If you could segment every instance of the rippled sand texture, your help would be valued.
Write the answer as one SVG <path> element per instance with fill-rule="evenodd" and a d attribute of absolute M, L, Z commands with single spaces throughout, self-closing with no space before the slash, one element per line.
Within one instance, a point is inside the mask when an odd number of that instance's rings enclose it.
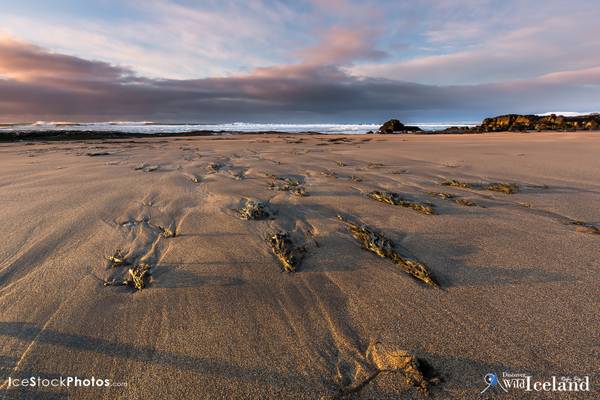
<path fill-rule="evenodd" d="M 0 144 L 0 358 L 1 398 L 131 399 L 168 398 L 320 398 L 413 399 L 426 394 L 435 399 L 473 399 L 485 386 L 483 376 L 489 372 L 526 372 L 542 379 L 555 375 L 592 375 L 592 387 L 598 384 L 600 269 L 600 135 L 596 133 L 548 133 L 448 136 L 302 136 L 250 135 L 215 137 Z M 9 389 L 4 378 L 71 376 L 127 381 L 127 388 Z M 356 239 L 344 221 L 371 229 L 389 241 L 365 245 Z M 147 267 L 149 275 L 139 275 L 144 289 L 136 290 L 128 270 Z M 439 288 L 416 279 L 410 268 L 427 271 Z M 515 194 L 492 190 L 495 184 L 517 184 Z M 296 272 L 284 272 L 286 256 Z M 441 185 L 454 180 L 468 185 Z M 521 393 L 511 393 L 504 398 L 520 398 Z M 262 201 L 259 212 L 252 205 Z"/>

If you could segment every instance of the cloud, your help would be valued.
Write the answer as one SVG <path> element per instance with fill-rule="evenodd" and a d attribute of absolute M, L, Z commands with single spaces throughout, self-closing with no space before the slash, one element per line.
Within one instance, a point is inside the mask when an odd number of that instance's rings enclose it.
<path fill-rule="evenodd" d="M 87 61 L 80 58 L 59 54 L 51 53 L 40 47 L 25 43 L 5 35 L 0 37 L 0 75 L 20 81 L 33 81 L 47 79 L 53 79 L 62 80 L 65 76 L 72 80 L 87 80 L 91 81 L 102 80 L 118 80 L 125 76 L 132 75 L 131 71 L 102 62 Z"/>
<path fill-rule="evenodd" d="M 377 34 L 373 28 L 347 28 L 338 26 L 334 26 L 323 32 L 320 43 L 315 46 L 305 48 L 298 52 L 301 57 L 306 63 L 314 65 L 321 65 L 325 64 L 342 65 L 354 62 L 360 60 L 376 60 L 384 58 L 386 54 L 385 52 L 377 49 L 374 44 L 374 38 Z"/>
<path fill-rule="evenodd" d="M 140 74 L 157 78 L 189 78 L 209 76 L 223 76 L 246 69 L 281 61 L 292 53 L 288 50 L 296 45 L 291 32 L 300 22 L 298 16 L 293 14 L 284 3 L 257 0 L 243 3 L 227 0 L 199 5 L 192 2 L 178 2 L 163 0 L 106 0 L 107 4 L 113 3 L 114 15 L 77 15 L 68 7 L 55 6 L 55 11 L 33 15 L 29 12 L 19 12 L 17 5 L 6 5 L 0 14 L 0 31 L 55 51 L 88 59 L 97 59 L 109 63 L 128 66 Z"/>
<path fill-rule="evenodd" d="M 549 0 L 542 6 L 534 2 L 521 1 L 495 3 L 460 0 L 453 2 L 433 2 L 421 21 L 425 27 L 421 32 L 421 40 L 412 40 L 412 52 L 401 53 L 384 62 L 373 62 L 348 68 L 349 73 L 359 76 L 367 76 L 445 85 L 488 83 L 524 79 L 533 79 L 542 75 L 564 70 L 590 68 L 600 65 L 600 25 L 596 23 L 600 16 L 600 8 L 586 0 L 567 3 Z"/>
<path fill-rule="evenodd" d="M 540 81 L 549 82 L 565 83 L 577 85 L 591 85 L 600 86 L 600 66 L 590 68 L 568 71 L 562 71 L 546 74 L 540 77 Z"/>
<path fill-rule="evenodd" d="M 517 80 L 492 84 L 443 86 L 429 85 L 379 78 L 353 77 L 334 65 L 294 64 L 257 69 L 248 73 L 227 77 L 182 80 L 140 78 L 127 69 L 100 62 L 54 53 L 26 43 L 4 38 L 0 43 L 0 74 L 6 78 L 0 81 L 0 119 L 5 121 L 50 119 L 57 120 L 129 120 L 134 119 L 172 121 L 222 122 L 243 121 L 303 122 L 335 121 L 376 122 L 393 116 L 408 120 L 438 120 L 451 117 L 478 119 L 490 113 L 517 112 L 543 112 L 554 108 L 586 109 L 599 102 L 598 69 L 586 69 L 550 74 L 531 80 Z"/>
<path fill-rule="evenodd" d="M 289 2 L 274 0 L 257 0 L 246 2 L 231 0 L 200 2 L 161 0 L 108 0 L 101 2 L 111 9 L 111 15 L 75 12 L 81 8 L 56 4 L 51 12 L 32 13 L 20 10 L 17 3 L 5 6 L 0 14 L 0 30 L 53 51 L 128 67 L 145 76 L 156 78 L 187 79 L 240 74 L 261 66 L 304 62 L 315 64 L 321 63 L 348 64 L 355 60 L 378 60 L 385 54 L 375 43 L 383 30 L 371 22 L 380 18 L 384 10 L 371 4 L 343 0 L 331 1 L 307 1 Z"/>

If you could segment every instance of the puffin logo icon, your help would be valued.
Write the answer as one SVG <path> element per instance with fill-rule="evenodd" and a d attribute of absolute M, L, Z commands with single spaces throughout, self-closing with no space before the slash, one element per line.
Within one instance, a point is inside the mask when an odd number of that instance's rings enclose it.
<path fill-rule="evenodd" d="M 508 391 L 502 384 L 500 380 L 499 382 L 497 375 L 494 373 L 489 373 L 485 375 L 484 380 L 487 386 L 481 391 L 481 394 L 485 392 L 491 387 L 498 387 L 503 391 L 508 393 Z"/>

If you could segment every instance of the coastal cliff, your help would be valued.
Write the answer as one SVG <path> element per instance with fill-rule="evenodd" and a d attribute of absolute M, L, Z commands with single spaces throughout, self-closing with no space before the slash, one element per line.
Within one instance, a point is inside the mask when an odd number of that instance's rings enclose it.
<path fill-rule="evenodd" d="M 545 116 L 509 114 L 484 119 L 478 130 L 485 132 L 514 131 L 524 131 L 528 130 L 543 131 L 587 130 L 597 130 L 600 126 L 600 114 L 594 114 L 579 116 L 569 117 L 553 114 Z"/>
<path fill-rule="evenodd" d="M 493 117 L 485 118 L 480 125 L 474 126 L 457 126 L 438 131 L 423 132 L 420 128 L 413 126 L 406 126 L 396 119 L 389 120 L 382 125 L 378 131 L 369 133 L 389 134 L 412 133 L 419 133 L 436 134 L 434 133 L 451 134 L 480 133 L 489 132 L 530 131 L 563 131 L 596 130 L 600 130 L 600 114 L 593 114 L 577 116 L 565 116 L 554 114 L 541 116 L 535 115 L 508 114 Z"/>

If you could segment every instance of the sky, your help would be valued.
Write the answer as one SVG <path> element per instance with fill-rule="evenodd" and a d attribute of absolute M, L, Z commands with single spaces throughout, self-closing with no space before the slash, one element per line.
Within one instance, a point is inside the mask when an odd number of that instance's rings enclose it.
<path fill-rule="evenodd" d="M 544 1 L 522 0 L 399 0 L 363 1 L 341 0 L 245 0 L 192 0 L 25 0 L 0 2 L 0 122 L 38 121 L 137 121 L 180 122 L 377 123 L 393 117 L 410 122 L 477 121 L 487 116 L 509 113 L 580 112 L 600 111 L 600 6 L 597 0 Z"/>

